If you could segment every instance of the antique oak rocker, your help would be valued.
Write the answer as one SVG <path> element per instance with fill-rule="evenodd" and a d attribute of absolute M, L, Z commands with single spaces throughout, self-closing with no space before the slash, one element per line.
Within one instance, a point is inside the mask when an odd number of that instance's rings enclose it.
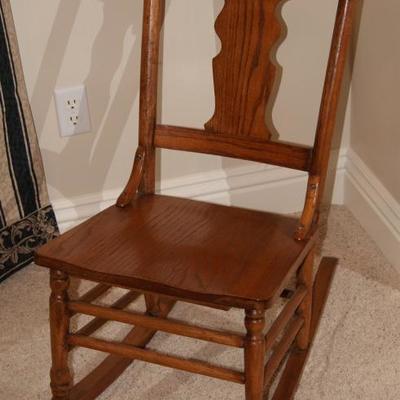
<path fill-rule="evenodd" d="M 144 0 L 140 109 L 139 143 L 128 184 L 115 205 L 107 209 L 41 248 L 36 255 L 37 264 L 50 268 L 51 291 L 50 316 L 52 358 L 51 383 L 53 399 L 94 399 L 136 359 L 245 385 L 246 400 L 260 400 L 267 397 L 276 400 L 288 400 L 294 397 L 321 315 L 336 265 L 336 259 L 324 257 L 314 278 L 313 268 L 317 227 L 347 50 L 349 46 L 356 0 L 340 0 L 337 14 L 314 147 L 309 147 L 273 141 L 266 123 L 267 104 L 271 99 L 277 69 L 270 56 L 281 39 L 282 23 L 278 15 L 283 0 L 226 0 L 215 26 L 223 48 L 213 61 L 216 111 L 203 130 L 156 124 L 160 33 L 164 12 L 164 0 Z M 155 194 L 155 153 L 157 148 L 212 154 L 272 164 L 308 172 L 309 176 L 304 210 L 301 219 Z M 244 372 L 144 349 L 157 330 L 243 349 Z M 246 334 L 218 331 L 166 318 L 177 300 L 225 310 L 232 308 L 243 309 Z M 111 354 L 93 372 L 74 386 L 68 364 L 68 353 L 75 345 Z M 108 320 L 135 325 L 122 342 L 103 340 L 90 336 Z M 70 300 L 68 293 L 70 276 L 97 282 L 97 286 L 77 300 Z M 122 298 L 109 307 L 94 305 L 93 301 L 112 287 L 130 289 Z M 69 328 L 70 317 L 77 313 L 95 317 L 89 324 L 73 334 Z M 282 297 L 286 303 L 274 323 L 265 328 L 265 312 Z M 142 293 L 148 310 L 144 313 L 127 311 L 126 307 Z M 286 287 L 295 277 L 296 285 L 291 291 Z M 276 375 L 281 379 L 272 385 Z"/>

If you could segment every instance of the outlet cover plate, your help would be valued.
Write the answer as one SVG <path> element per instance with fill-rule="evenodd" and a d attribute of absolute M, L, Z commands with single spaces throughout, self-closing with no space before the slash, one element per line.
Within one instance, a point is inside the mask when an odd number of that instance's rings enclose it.
<path fill-rule="evenodd" d="M 60 133 L 61 137 L 68 137 L 79 134 L 91 132 L 91 124 L 87 96 L 85 86 L 81 85 L 73 87 L 56 89 L 55 92 L 55 100 L 58 118 Z"/>

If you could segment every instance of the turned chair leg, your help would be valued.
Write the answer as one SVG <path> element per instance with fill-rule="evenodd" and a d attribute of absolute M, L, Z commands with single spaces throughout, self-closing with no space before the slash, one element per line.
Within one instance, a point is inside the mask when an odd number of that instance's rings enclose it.
<path fill-rule="evenodd" d="M 156 295 L 150 294 L 145 294 L 146 311 L 149 315 L 153 316 L 158 317 L 162 315 L 167 315 L 175 303 L 177 301 Z"/>
<path fill-rule="evenodd" d="M 156 317 L 160 315 L 161 311 L 161 300 L 159 296 L 150 294 L 146 294 L 144 295 L 146 306 L 146 310 L 148 314 Z"/>
<path fill-rule="evenodd" d="M 245 384 L 246 400 L 262 400 L 264 396 L 264 371 L 265 349 L 265 340 L 263 332 L 265 324 L 265 309 L 250 309 L 246 311 L 245 324 L 247 332 L 245 340 L 245 347 L 244 351 L 245 357 Z"/>
<path fill-rule="evenodd" d="M 310 344 L 310 334 L 312 311 L 312 304 L 313 282 L 313 268 L 315 256 L 315 249 L 312 249 L 307 256 L 303 264 L 298 272 L 297 281 L 297 285 L 302 285 L 306 287 L 307 293 L 305 297 L 300 305 L 298 309 L 298 313 L 304 320 L 304 324 L 302 328 L 299 332 L 296 339 L 296 344 L 298 349 L 303 350 L 307 350 Z"/>
<path fill-rule="evenodd" d="M 53 400 L 68 400 L 72 381 L 71 374 L 68 365 L 68 347 L 66 341 L 67 334 L 69 333 L 69 326 L 70 316 L 67 308 L 68 296 L 69 279 L 68 275 L 60 271 L 50 270 L 50 285 L 51 289 L 50 304 L 50 329 L 51 339 L 52 361 L 52 366 L 50 374 L 51 382 L 51 388 L 53 396 Z"/>

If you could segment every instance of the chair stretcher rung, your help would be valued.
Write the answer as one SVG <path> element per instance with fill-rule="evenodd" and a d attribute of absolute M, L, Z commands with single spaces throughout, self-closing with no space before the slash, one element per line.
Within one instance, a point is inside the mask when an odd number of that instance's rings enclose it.
<path fill-rule="evenodd" d="M 265 350 L 266 352 L 270 351 L 279 335 L 283 330 L 293 316 L 296 310 L 308 292 L 305 286 L 299 286 L 290 299 L 278 317 L 273 324 L 271 328 L 265 337 Z"/>
<path fill-rule="evenodd" d="M 240 372 L 224 368 L 211 365 L 201 361 L 197 361 L 187 360 L 176 357 L 163 354 L 150 350 L 146 350 L 132 346 L 120 343 L 116 343 L 79 335 L 69 335 L 67 341 L 70 345 L 83 347 L 113 354 L 126 358 L 130 358 L 152 363 L 176 369 L 182 370 L 199 374 L 219 379 L 244 384 L 244 374 Z"/>
<path fill-rule="evenodd" d="M 167 319 L 130 312 L 117 310 L 99 306 L 78 302 L 69 302 L 69 309 L 72 311 L 95 316 L 104 319 L 141 326 L 174 334 L 198 339 L 216 343 L 229 346 L 242 348 L 244 345 L 244 337 L 233 333 L 227 333 L 199 327 L 180 322 Z"/>
<path fill-rule="evenodd" d="M 69 400 L 92 400 L 96 398 L 108 388 L 126 369 L 134 360 L 129 358 L 124 358 L 110 354 L 93 370 L 75 385 L 71 388 Z M 152 339 L 156 331 L 140 327 L 135 327 L 122 339 L 122 343 L 133 346 L 144 348 Z M 166 317 L 170 312 L 176 302 L 167 301 L 163 302 L 163 306 L 160 312 L 160 317 Z"/>
<path fill-rule="evenodd" d="M 89 303 L 95 300 L 101 296 L 108 291 L 111 287 L 110 285 L 102 284 L 98 284 L 84 294 L 77 300 L 83 302 L 87 302 Z"/>
<path fill-rule="evenodd" d="M 288 360 L 279 383 L 274 393 L 272 400 L 292 400 L 301 378 L 303 370 L 307 361 L 326 302 L 337 264 L 337 259 L 331 258 L 323 258 L 315 277 L 315 281 L 313 289 L 313 312 L 311 321 L 310 340 L 310 344 L 308 349 L 294 352 L 293 351 Z"/>
<path fill-rule="evenodd" d="M 96 317 L 88 323 L 79 329 L 76 333 L 80 335 L 84 335 L 88 336 L 92 334 L 102 327 L 109 320 L 98 317 Z M 125 308 L 140 296 L 140 293 L 132 291 L 129 291 L 111 305 L 110 308 L 115 309 L 123 309 Z"/>
<path fill-rule="evenodd" d="M 267 363 L 265 367 L 264 376 L 264 385 L 269 385 L 271 380 L 288 351 L 293 343 L 296 336 L 303 325 L 305 321 L 300 317 L 296 317 L 291 323 L 288 328 L 281 340 L 276 346 L 272 355 Z"/>

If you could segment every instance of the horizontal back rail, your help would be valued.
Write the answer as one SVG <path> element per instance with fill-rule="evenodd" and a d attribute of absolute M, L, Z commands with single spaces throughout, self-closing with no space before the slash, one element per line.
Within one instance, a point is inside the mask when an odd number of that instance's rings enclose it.
<path fill-rule="evenodd" d="M 312 151 L 312 147 L 275 142 L 264 140 L 249 139 L 245 138 L 211 134 L 204 130 L 173 126 L 161 125 L 157 125 L 155 130 L 154 141 L 155 147 L 168 149 L 185 151 L 217 155 L 254 161 L 285 167 L 305 171 L 309 171 L 311 165 Z"/>

